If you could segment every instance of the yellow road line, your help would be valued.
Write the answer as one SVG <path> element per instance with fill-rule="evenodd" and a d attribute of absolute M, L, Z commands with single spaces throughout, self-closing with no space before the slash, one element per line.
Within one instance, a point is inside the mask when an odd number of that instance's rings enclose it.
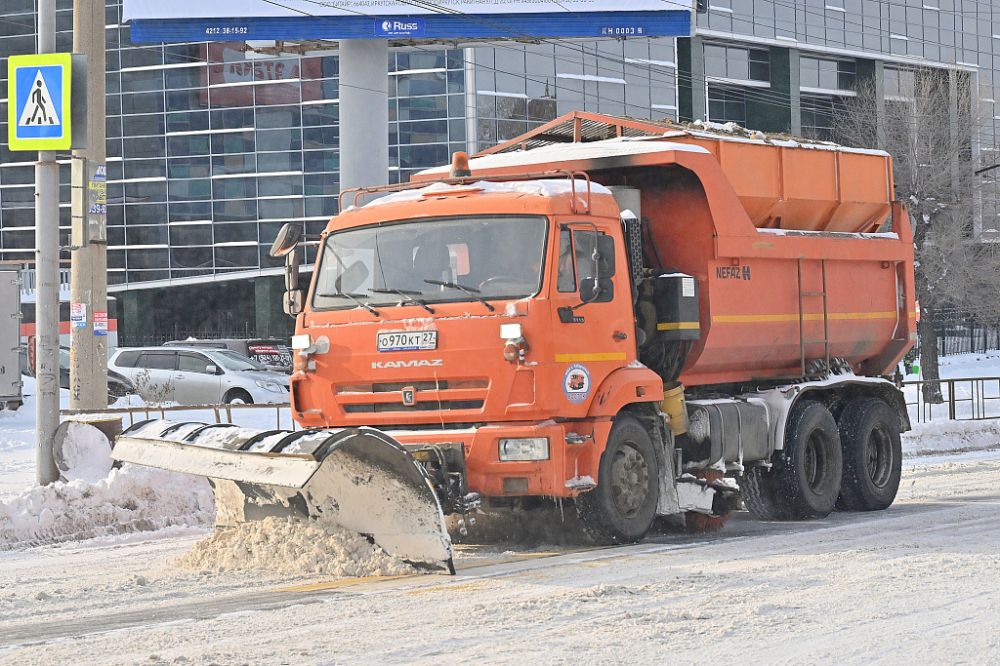
<path fill-rule="evenodd" d="M 599 353 L 555 354 L 555 362 L 586 362 L 609 361 L 622 361 L 626 360 L 626 354 L 623 352 L 603 352 Z"/>

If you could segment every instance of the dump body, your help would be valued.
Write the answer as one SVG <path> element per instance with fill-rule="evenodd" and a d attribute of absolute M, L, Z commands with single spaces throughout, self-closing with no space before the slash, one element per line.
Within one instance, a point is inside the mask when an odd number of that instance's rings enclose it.
<path fill-rule="evenodd" d="M 767 137 L 759 132 L 750 132 L 734 125 L 700 124 L 686 126 L 666 120 L 654 121 L 624 118 L 584 112 L 571 112 L 539 127 L 525 135 L 485 150 L 480 156 L 497 155 L 570 142 L 577 144 L 615 137 L 631 138 L 656 137 L 675 143 L 701 147 L 713 155 L 752 224 L 757 227 L 815 231 L 876 232 L 889 219 L 893 192 L 891 161 L 887 153 L 785 137 Z"/>
<path fill-rule="evenodd" d="M 740 383 L 807 376 L 811 362 L 844 359 L 858 375 L 889 375 L 915 338 L 915 316 L 912 235 L 904 207 L 885 200 L 890 226 L 877 234 L 757 228 L 716 156 L 728 154 L 725 140 L 714 141 L 716 153 L 694 142 L 676 143 L 672 137 L 645 140 L 614 139 L 589 143 L 549 145 L 526 151 L 485 155 L 471 161 L 472 172 L 485 178 L 518 172 L 551 169 L 586 171 L 594 181 L 610 186 L 629 186 L 640 191 L 642 217 L 647 221 L 645 264 L 661 271 L 675 271 L 696 277 L 699 286 L 699 338 L 689 353 L 680 379 L 688 386 Z M 807 163 L 812 156 L 835 158 L 839 153 L 824 147 L 775 145 L 743 139 L 729 143 L 755 158 L 748 163 L 753 168 L 769 153 L 773 163 Z M 801 219 L 805 228 L 830 213 L 830 201 L 818 198 L 808 207 L 804 203 L 772 202 L 773 210 L 799 209 L 798 218 L 784 218 L 788 226 Z M 870 205 L 837 206 L 835 216 L 840 227 L 870 229 L 879 218 Z M 838 179 L 823 169 L 796 174 L 799 185 L 814 181 L 816 190 Z M 875 171 L 873 188 L 882 191 L 891 186 L 888 173 Z M 868 152 L 854 155 L 880 164 L 888 161 L 887 155 Z M 773 174 L 759 174 L 765 186 Z M 432 169 L 426 177 L 441 175 Z"/>

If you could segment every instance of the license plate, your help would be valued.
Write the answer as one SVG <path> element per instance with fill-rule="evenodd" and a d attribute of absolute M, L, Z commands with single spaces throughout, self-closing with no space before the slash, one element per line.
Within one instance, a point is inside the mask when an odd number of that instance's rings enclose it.
<path fill-rule="evenodd" d="M 394 332 L 381 332 L 377 334 L 377 348 L 378 352 L 433 350 L 437 348 L 437 331 L 396 331 Z"/>

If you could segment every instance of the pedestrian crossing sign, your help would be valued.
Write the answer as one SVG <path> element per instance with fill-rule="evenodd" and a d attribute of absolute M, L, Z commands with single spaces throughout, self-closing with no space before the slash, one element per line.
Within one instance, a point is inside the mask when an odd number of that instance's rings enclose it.
<path fill-rule="evenodd" d="M 72 147 L 71 122 L 71 100 L 72 54 L 65 53 L 15 56 L 8 58 L 8 141 L 10 150 L 66 150 Z"/>

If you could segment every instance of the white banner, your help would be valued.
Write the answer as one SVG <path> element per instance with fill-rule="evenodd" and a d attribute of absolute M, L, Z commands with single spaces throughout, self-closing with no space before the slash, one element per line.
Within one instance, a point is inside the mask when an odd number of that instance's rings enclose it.
<path fill-rule="evenodd" d="M 466 14 L 516 14 L 582 12 L 630 12 L 676 10 L 691 11 L 694 0 L 435 0 L 432 4 L 440 9 L 426 9 L 395 0 L 283 0 L 279 3 L 272 3 L 261 0 L 174 0 L 124 0 L 123 20 L 140 19 L 186 19 L 331 16 L 345 17 L 362 15 L 374 17 L 404 15 L 427 15 L 459 12 Z"/>

